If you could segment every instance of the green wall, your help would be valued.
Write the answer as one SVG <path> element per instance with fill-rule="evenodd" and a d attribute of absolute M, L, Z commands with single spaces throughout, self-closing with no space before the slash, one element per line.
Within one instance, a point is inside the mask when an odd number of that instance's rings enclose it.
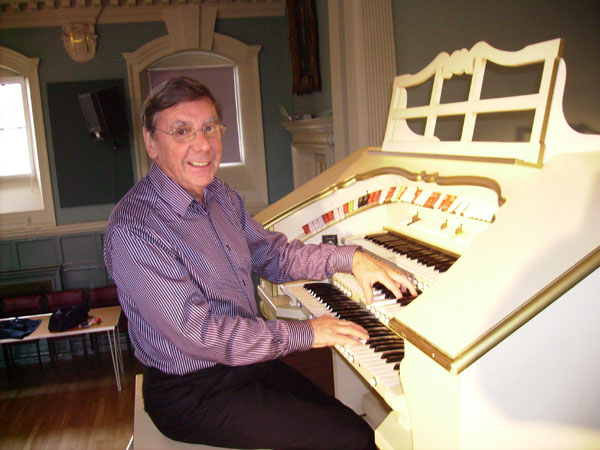
<path fill-rule="evenodd" d="M 428 0 L 392 0 L 397 74 L 415 73 L 422 69 L 440 52 L 450 52 L 463 48 L 470 48 L 479 41 L 485 41 L 498 49 L 507 50 L 517 50 L 527 45 L 557 38 L 565 38 L 564 58 L 567 68 L 567 77 L 563 107 L 566 119 L 571 126 L 586 131 L 600 134 L 600 45 L 600 1 L 536 0 L 511 1 L 503 0 L 454 0 L 450 1 Z"/>
<path fill-rule="evenodd" d="M 57 224 L 67 224 L 106 220 L 115 202 L 74 207 L 66 207 L 62 204 L 59 189 L 60 167 L 57 173 L 56 154 L 51 127 L 53 121 L 69 119 L 64 117 L 49 117 L 47 83 L 82 82 L 92 80 L 122 79 L 127 90 L 127 68 L 122 53 L 134 51 L 142 45 L 167 33 L 164 23 L 160 22 L 149 23 L 109 24 L 97 25 L 98 43 L 95 57 L 87 63 L 78 63 L 70 59 L 64 50 L 60 27 L 52 27 L 0 30 L 0 44 L 27 56 L 40 58 L 39 70 L 42 98 Z M 293 189 L 290 150 L 291 136 L 278 123 L 282 120 L 277 104 L 283 104 L 291 110 L 291 74 L 287 27 L 287 18 L 283 17 L 217 20 L 215 31 L 236 38 L 249 45 L 260 45 L 259 62 L 269 201 L 274 202 Z M 122 164 L 117 167 L 121 172 L 119 180 L 119 197 L 124 189 L 120 187 L 135 178 L 135 173 L 124 174 Z M 98 145 L 94 143 L 82 142 L 80 147 L 66 150 L 73 153 L 73 170 L 77 170 L 77 157 L 82 151 L 81 147 Z M 135 170 L 133 135 L 129 133 L 129 145 L 130 171 Z M 125 92 L 126 113 L 130 121 L 130 108 L 129 93 Z M 65 148 L 58 152 L 64 154 Z"/>
<path fill-rule="evenodd" d="M 86 206 L 66 207 L 61 203 L 56 160 L 56 152 L 52 138 L 52 123 L 68 121 L 69 117 L 55 113 L 51 118 L 48 103 L 48 84 L 65 83 L 68 87 L 105 80 L 122 80 L 125 91 L 125 105 L 129 121 L 131 113 L 127 79 L 127 68 L 122 53 L 134 51 L 142 45 L 167 33 L 164 22 L 98 25 L 96 30 L 99 37 L 96 55 L 92 61 L 82 64 L 74 62 L 67 56 L 60 38 L 61 30 L 57 27 L 0 30 L 0 44 L 27 56 L 40 58 L 39 72 L 57 223 L 68 224 L 107 220 L 115 202 Z M 280 126 L 281 116 L 277 104 L 284 104 L 289 110 L 291 105 L 291 72 L 287 30 L 287 18 L 267 18 L 217 20 L 216 32 L 231 36 L 251 45 L 260 45 L 259 65 L 269 198 L 272 203 L 293 189 L 290 151 L 291 135 Z M 106 274 L 102 257 L 102 232 L 93 232 L 6 241 L 0 242 L 0 285 L 5 286 L 52 277 L 54 289 L 84 288 L 112 283 Z M 84 166 L 83 159 L 78 166 L 78 156 L 86 143 L 71 151 L 73 160 L 69 170 L 73 171 Z M 131 172 L 135 171 L 133 137 L 130 131 L 128 144 Z M 42 266 L 51 267 L 51 272 L 38 273 Z M 118 185 L 119 197 L 125 191 Z M 129 180 L 135 179 L 135 173 L 130 173 Z M 80 111 L 71 111 L 68 115 L 73 116 Z M 84 176 L 81 183 L 89 183 Z"/>
<path fill-rule="evenodd" d="M 533 0 L 521 1 L 491 0 L 484 2 L 469 0 L 438 1 L 434 0 L 392 0 L 397 68 L 397 74 L 418 72 L 440 52 L 470 46 L 483 39 L 500 49 L 515 50 L 534 42 L 560 37 L 566 38 L 565 57 L 567 65 L 567 83 L 564 107 L 567 119 L 573 126 L 585 126 L 600 133 L 600 36 L 600 1 Z M 291 69 L 286 17 L 217 20 L 215 31 L 236 38 L 250 45 L 260 45 L 259 62 L 269 201 L 274 202 L 293 189 L 290 151 L 291 135 L 279 125 L 282 119 L 277 105 L 282 104 L 293 114 L 318 113 L 331 107 L 331 89 L 327 16 L 327 2 L 319 0 L 316 4 L 323 92 L 300 96 L 291 95 Z M 58 191 L 51 130 L 48 104 L 47 83 L 113 79 L 122 79 L 127 90 L 126 65 L 121 53 L 133 51 L 145 43 L 166 34 L 166 29 L 162 21 L 153 23 L 97 25 L 99 38 L 96 58 L 85 64 L 76 63 L 67 56 L 60 38 L 61 30 L 57 27 L 0 30 L 0 44 L 30 57 L 40 57 L 39 71 L 58 224 L 74 223 L 108 219 L 113 203 L 67 208 L 61 205 Z M 66 236 L 0 242 L 0 272 L 31 270 L 43 265 L 59 267 L 62 287 L 78 287 L 108 283 L 101 255 L 102 233 L 84 233 Z M 126 91 L 126 107 L 129 112 L 129 95 Z M 133 144 L 131 136 L 129 147 L 133 153 Z"/>
<path fill-rule="evenodd" d="M 442 2 L 435 0 L 392 0 L 396 48 L 397 73 L 416 72 L 425 66 L 437 53 L 471 46 L 481 39 L 501 49 L 517 49 L 527 44 L 557 37 L 566 38 L 565 57 L 568 69 L 565 113 L 571 125 L 591 128 L 597 132 L 600 128 L 600 78 L 596 76 L 600 60 L 600 2 L 569 2 L 562 0 L 530 0 L 521 2 L 457 0 Z M 321 73 L 323 87 L 321 92 L 301 96 L 291 95 L 291 72 L 287 17 L 254 18 L 217 20 L 216 32 L 231 36 L 251 45 L 260 45 L 259 62 L 269 201 L 274 202 L 293 189 L 290 151 L 291 135 L 279 125 L 282 119 L 277 105 L 282 104 L 293 114 L 319 114 L 331 108 L 331 86 L 329 56 L 327 1 L 317 1 L 316 5 Z M 51 127 L 52 119 L 49 115 L 47 83 L 112 79 L 122 79 L 127 90 L 126 65 L 121 53 L 133 51 L 145 43 L 167 33 L 163 22 L 97 25 L 98 45 L 96 57 L 88 63 L 76 63 L 67 56 L 62 44 L 60 27 L 50 27 L 0 30 L 0 44 L 31 57 L 40 57 L 39 71 L 57 220 L 58 224 L 65 224 L 106 219 L 114 203 L 66 208 L 60 202 Z M 133 140 L 130 134 L 129 151 L 133 163 Z M 129 97 L 126 91 L 126 107 L 129 112 Z"/>
<path fill-rule="evenodd" d="M 121 79 L 127 90 L 127 68 L 122 53 L 133 51 L 145 43 L 166 34 L 166 29 L 163 23 L 154 22 L 149 23 L 97 25 L 96 30 L 98 37 L 98 43 L 95 57 L 87 63 L 77 63 L 68 56 L 63 46 L 60 27 L 50 27 L 0 30 L 0 44 L 27 56 L 40 58 L 39 74 L 46 134 L 57 225 L 106 220 L 115 202 L 75 207 L 65 207 L 61 202 L 61 197 L 58 189 L 60 170 L 57 174 L 56 155 L 57 151 L 54 147 L 52 129 L 52 122 L 73 121 L 73 110 L 71 114 L 50 116 L 47 83 L 82 82 L 93 80 Z M 86 157 L 92 152 L 97 151 L 98 144 L 87 139 L 81 139 L 78 148 L 60 149 L 59 154 L 72 153 L 72 161 L 70 170 L 86 172 Z M 133 173 L 126 174 L 121 171 L 118 185 L 123 186 L 118 190 L 122 194 L 135 177 Z M 133 135 L 129 133 L 129 142 L 125 151 L 129 151 L 129 172 L 134 167 L 133 142 Z M 87 185 L 89 178 L 82 173 L 80 186 L 74 185 L 71 189 L 103 189 L 103 187 Z M 118 174 L 118 158 L 105 158 L 106 164 L 111 165 L 110 171 Z M 131 120 L 129 93 L 125 92 L 126 117 Z M 114 187 L 105 187 L 112 191 Z M 77 165 L 80 158 L 81 164 Z"/>
<path fill-rule="evenodd" d="M 293 188 L 291 153 L 291 136 L 280 124 L 282 117 L 277 105 L 282 104 L 290 111 L 292 81 L 290 55 L 288 41 L 287 19 L 283 17 L 272 17 L 268 18 L 218 20 L 215 27 L 216 32 L 233 37 L 249 45 L 261 45 L 259 56 L 259 67 L 266 165 L 269 201 L 271 203 L 289 193 Z"/>

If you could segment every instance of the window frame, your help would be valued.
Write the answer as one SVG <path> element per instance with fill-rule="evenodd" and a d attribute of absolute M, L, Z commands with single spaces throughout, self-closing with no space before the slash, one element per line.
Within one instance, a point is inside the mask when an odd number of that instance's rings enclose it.
<path fill-rule="evenodd" d="M 56 227 L 56 223 L 48 157 L 39 79 L 38 70 L 39 58 L 29 58 L 7 47 L 0 46 L 0 67 L 7 69 L 25 78 L 25 85 L 30 117 L 31 132 L 30 136 L 32 152 L 32 175 L 25 178 L 34 180 L 38 184 L 41 200 L 41 208 L 37 210 L 12 213 L 0 213 L 0 232 L 3 236 L 12 232 L 25 233 L 36 230 Z M 0 189 L 11 188 L 10 179 L 24 179 L 20 176 L 0 177 Z"/>

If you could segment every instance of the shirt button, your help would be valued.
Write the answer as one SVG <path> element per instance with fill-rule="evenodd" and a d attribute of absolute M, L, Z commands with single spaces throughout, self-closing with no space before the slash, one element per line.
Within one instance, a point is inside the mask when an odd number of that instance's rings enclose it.
<path fill-rule="evenodd" d="M 242 280 L 242 284 L 245 288 L 246 284 L 246 280 Z"/>
<path fill-rule="evenodd" d="M 231 251 L 231 246 L 228 244 L 225 245 L 226 250 Z"/>

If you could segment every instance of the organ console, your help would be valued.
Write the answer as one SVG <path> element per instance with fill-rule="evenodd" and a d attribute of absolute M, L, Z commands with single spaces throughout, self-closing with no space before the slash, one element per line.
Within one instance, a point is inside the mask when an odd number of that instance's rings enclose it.
<path fill-rule="evenodd" d="M 370 332 L 369 342 L 351 347 L 337 346 L 333 351 L 336 396 L 359 412 L 375 427 L 376 443 L 380 449 L 416 448 L 591 448 L 600 446 L 600 361 L 595 351 L 600 338 L 598 293 L 600 289 L 600 136 L 579 134 L 568 126 L 561 111 L 567 69 L 561 56 L 564 42 L 560 39 L 530 45 L 516 52 L 500 51 L 481 41 L 469 50 L 440 54 L 423 71 L 395 78 L 383 146 L 360 149 L 255 216 L 264 226 L 309 243 L 334 242 L 340 245 L 355 244 L 408 274 L 420 294 L 415 298 L 395 298 L 382 286 L 374 286 L 375 302 L 366 306 L 361 288 L 350 274 L 339 274 L 322 282 L 302 281 L 276 286 L 262 279 L 258 287 L 262 311 L 268 318 L 279 317 L 296 321 L 329 313 L 363 324 Z M 496 97 L 485 94 L 494 66 L 508 69 L 535 67 L 539 84 L 530 91 Z M 499 115 L 508 121 L 521 139 L 500 140 L 495 126 L 486 134 L 479 125 Z M 470 81 L 464 100 L 445 100 L 443 88 L 454 77 Z M 427 104 L 415 106 L 408 101 L 415 87 L 429 83 L 432 91 Z M 441 138 L 444 122 L 461 123 L 455 139 Z M 525 111 L 529 121 L 525 128 L 511 119 Z"/>

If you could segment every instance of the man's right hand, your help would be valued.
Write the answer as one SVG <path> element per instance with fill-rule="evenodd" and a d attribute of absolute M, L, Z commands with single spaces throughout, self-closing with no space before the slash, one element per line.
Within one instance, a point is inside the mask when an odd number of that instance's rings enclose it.
<path fill-rule="evenodd" d="M 336 344 L 347 345 L 355 345 L 363 343 L 369 338 L 367 331 L 359 325 L 350 321 L 342 320 L 326 315 L 309 321 L 313 328 L 314 336 L 313 348 L 319 348 L 331 346 Z"/>

